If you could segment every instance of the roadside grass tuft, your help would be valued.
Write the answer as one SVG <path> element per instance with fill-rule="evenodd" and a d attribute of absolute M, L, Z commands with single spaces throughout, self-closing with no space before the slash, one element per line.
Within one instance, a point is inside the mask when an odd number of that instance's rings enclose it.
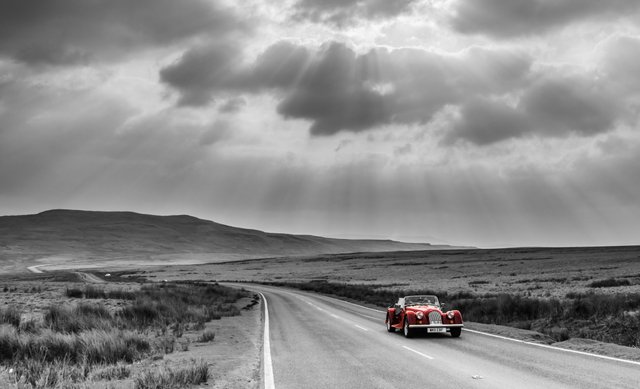
<path fill-rule="evenodd" d="M 39 334 L 22 334 L 10 327 L 0 327 L 0 362 L 23 361 L 31 360 L 43 362 L 59 362 L 66 361 L 71 363 L 102 364 L 100 363 L 113 364 L 119 362 L 132 362 L 145 356 L 151 351 L 151 343 L 144 335 L 127 331 L 116 330 L 112 331 L 94 330 L 83 332 L 79 334 L 67 334 L 44 330 Z"/>
<path fill-rule="evenodd" d="M 135 389 L 160 389 L 187 388 L 192 385 L 196 385 L 207 382 L 209 378 L 209 371 L 208 366 L 205 361 L 193 361 L 192 365 L 187 367 L 177 368 L 164 367 L 153 371 L 148 371 L 139 376 L 134 379 Z"/>
<path fill-rule="evenodd" d="M 125 307 L 118 313 L 118 317 L 135 327 L 166 326 L 172 323 L 179 323 L 188 322 L 195 323 L 216 320 L 222 317 L 239 315 L 240 311 L 233 303 L 248 293 L 239 291 L 213 284 L 164 284 L 144 287 L 139 291 L 133 304 Z"/>
<path fill-rule="evenodd" d="M 121 380 L 129 378 L 131 375 L 131 369 L 125 365 L 119 364 L 114 366 L 106 366 L 102 368 L 96 369 L 91 373 L 90 377 L 92 381 L 102 381 Z"/>
<path fill-rule="evenodd" d="M 207 329 L 202 333 L 198 339 L 199 342 L 204 343 L 210 342 L 214 340 L 215 338 L 215 333 L 213 330 Z"/>
<path fill-rule="evenodd" d="M 0 324 L 9 324 L 17 328 L 20 326 L 21 318 L 21 312 L 15 305 L 11 305 L 6 308 L 0 308 Z"/>
<path fill-rule="evenodd" d="M 52 305 L 47 308 L 44 315 L 44 326 L 56 332 L 69 333 L 77 333 L 88 330 L 97 329 L 108 329 L 113 327 L 113 319 L 111 314 L 104 305 L 96 304 L 81 303 L 74 306 Z"/>

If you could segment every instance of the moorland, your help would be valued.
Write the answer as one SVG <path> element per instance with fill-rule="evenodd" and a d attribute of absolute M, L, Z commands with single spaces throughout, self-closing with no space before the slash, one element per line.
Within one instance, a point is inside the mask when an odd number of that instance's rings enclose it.
<path fill-rule="evenodd" d="M 405 294 L 436 293 L 450 308 L 462 310 L 466 322 L 488 331 L 501 331 L 505 328 L 528 332 L 537 341 L 623 357 L 640 359 L 640 246 L 608 247 L 475 249 L 389 241 L 345 240 L 302 235 L 275 234 L 227 226 L 187 216 L 156 216 L 122 212 L 93 212 L 56 210 L 28 216 L 0 217 L 0 386 L 27 388 L 71 387 L 138 388 L 186 387 L 191 384 L 212 387 L 256 387 L 258 382 L 260 310 L 258 297 L 241 289 L 224 286 L 222 282 L 253 282 L 294 288 L 330 295 L 382 309 Z M 620 345 L 613 355 L 607 344 Z M 233 353 L 238 359 L 227 358 Z"/>

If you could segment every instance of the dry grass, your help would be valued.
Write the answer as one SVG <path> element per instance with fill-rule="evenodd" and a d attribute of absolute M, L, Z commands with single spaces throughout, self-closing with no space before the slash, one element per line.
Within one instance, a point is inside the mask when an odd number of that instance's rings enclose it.
<path fill-rule="evenodd" d="M 185 330 L 190 326 L 204 326 L 205 322 L 222 317 L 240 314 L 234 304 L 236 300 L 245 297 L 247 293 L 211 284 L 163 284 L 146 286 L 135 292 L 135 300 L 116 306 L 84 300 L 76 304 L 55 304 L 44 308 L 40 318 L 25 319 L 23 312 L 13 306 L 0 310 L 0 364 L 13 370 L 14 382 L 21 382 L 24 388 L 74 387 L 90 380 L 103 380 L 122 379 L 132 374 L 126 365 L 145 358 L 174 352 L 177 337 L 182 337 Z M 169 386 L 139 386 L 144 387 L 180 387 L 189 382 L 202 382 L 203 370 L 176 370 L 163 375 L 148 373 L 140 383 Z M 93 287 L 80 290 L 84 298 L 103 298 L 106 304 L 115 295 L 108 291 Z M 179 344 L 182 351 L 188 350 L 190 341 L 186 339 Z M 73 288 L 67 288 L 63 293 L 68 296 Z M 208 376 L 208 371 L 204 376 L 204 381 Z"/>
<path fill-rule="evenodd" d="M 135 389 L 170 389 L 185 388 L 207 382 L 209 375 L 209 371 L 207 363 L 203 361 L 193 361 L 192 365 L 187 367 L 177 368 L 164 367 L 153 371 L 148 371 L 141 375 L 135 378 Z"/>
<path fill-rule="evenodd" d="M 204 343 L 213 341 L 215 338 L 215 332 L 212 330 L 208 329 L 204 331 L 199 338 L 198 341 Z"/>

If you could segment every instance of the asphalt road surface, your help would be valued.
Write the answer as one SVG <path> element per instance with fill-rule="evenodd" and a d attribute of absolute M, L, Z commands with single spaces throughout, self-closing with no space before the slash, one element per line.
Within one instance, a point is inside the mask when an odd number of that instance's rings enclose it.
<path fill-rule="evenodd" d="M 273 386 L 266 380 L 265 388 L 368 388 L 590 388 L 640 388 L 640 365 L 542 347 L 472 332 L 464 330 L 460 338 L 453 339 L 448 335 L 426 335 L 406 340 L 400 332 L 388 334 L 384 325 L 384 311 L 367 308 L 319 295 L 275 287 L 243 285 L 247 288 L 263 294 L 268 301 L 270 356 L 273 374 Z"/>

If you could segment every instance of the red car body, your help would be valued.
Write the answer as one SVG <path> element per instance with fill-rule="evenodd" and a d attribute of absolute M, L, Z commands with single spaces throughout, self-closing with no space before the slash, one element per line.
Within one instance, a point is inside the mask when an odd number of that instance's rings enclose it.
<path fill-rule="evenodd" d="M 457 310 L 443 311 L 444 305 L 440 303 L 436 295 L 417 295 L 415 296 L 407 296 L 400 298 L 395 305 L 388 308 L 385 323 L 389 332 L 394 332 L 398 329 L 402 330 L 405 337 L 410 337 L 417 331 L 422 330 L 429 333 L 450 333 L 452 337 L 460 337 L 463 325 L 462 314 Z"/>

